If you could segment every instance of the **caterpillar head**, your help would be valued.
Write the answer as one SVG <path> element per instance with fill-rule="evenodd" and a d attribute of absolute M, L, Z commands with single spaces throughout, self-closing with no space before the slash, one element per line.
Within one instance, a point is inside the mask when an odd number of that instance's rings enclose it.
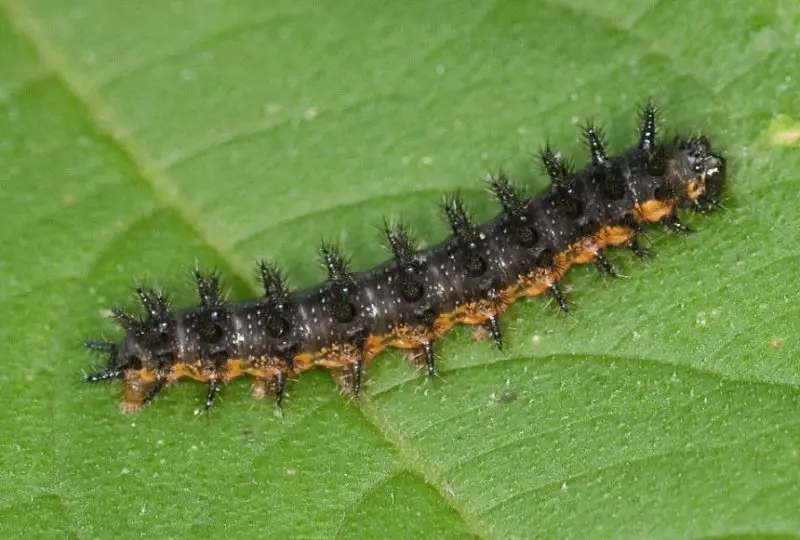
<path fill-rule="evenodd" d="M 690 179 L 686 185 L 686 197 L 695 211 L 702 213 L 707 213 L 721 206 L 722 192 L 725 183 L 726 171 L 725 158 L 718 154 L 713 153 L 708 139 L 704 135 L 683 140 L 677 145 L 686 162 L 686 166 L 690 171 Z"/>

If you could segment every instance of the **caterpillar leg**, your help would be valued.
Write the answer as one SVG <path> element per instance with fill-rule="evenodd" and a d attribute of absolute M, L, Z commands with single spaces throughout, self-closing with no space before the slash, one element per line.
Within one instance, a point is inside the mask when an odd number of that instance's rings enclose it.
<path fill-rule="evenodd" d="M 598 266 L 602 272 L 611 277 L 615 278 L 620 276 L 619 272 L 616 267 L 611 264 L 606 257 L 604 252 L 602 249 L 598 249 L 595 254 L 595 260 Z"/>
<path fill-rule="evenodd" d="M 558 303 L 561 309 L 565 313 L 569 313 L 569 306 L 565 296 L 558 286 L 555 283 L 548 286 L 548 288 L 551 293 Z"/>
<path fill-rule="evenodd" d="M 660 220 L 660 223 L 664 225 L 669 230 L 674 233 L 681 234 L 687 234 L 695 231 L 690 227 L 681 222 L 675 209 L 671 213 Z"/>

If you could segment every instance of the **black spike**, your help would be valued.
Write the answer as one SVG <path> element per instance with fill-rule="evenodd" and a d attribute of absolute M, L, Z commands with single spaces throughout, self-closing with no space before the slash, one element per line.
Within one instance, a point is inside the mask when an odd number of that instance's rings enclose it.
<path fill-rule="evenodd" d="M 204 407 L 204 411 L 207 412 L 213 407 L 215 401 L 216 395 L 219 389 L 219 379 L 213 378 L 209 380 L 208 390 L 207 393 Z"/>
<path fill-rule="evenodd" d="M 551 292 L 557 301 L 560 307 L 563 312 L 568 313 L 569 311 L 569 306 L 563 293 L 556 284 L 551 284 L 549 287 L 550 292 Z"/>
<path fill-rule="evenodd" d="M 222 303 L 221 291 L 218 273 L 214 272 L 210 274 L 204 274 L 198 270 L 194 270 L 194 275 L 197 291 L 203 307 L 210 308 L 218 308 Z"/>
<path fill-rule="evenodd" d="M 332 245 L 324 243 L 320 249 L 321 258 L 327 272 L 330 281 L 347 281 L 351 279 L 352 275 L 348 261 L 338 248 Z"/>
<path fill-rule="evenodd" d="M 127 332 L 132 333 L 139 331 L 141 329 L 142 325 L 141 321 L 133 314 L 121 308 L 115 308 L 111 310 L 112 316 L 115 322 L 119 327 Z"/>
<path fill-rule="evenodd" d="M 499 316 L 493 315 L 484 323 L 486 328 L 490 331 L 494 342 L 499 350 L 503 350 L 503 343 L 502 336 L 499 324 Z"/>
<path fill-rule="evenodd" d="M 117 367 L 112 368 L 107 368 L 98 372 L 90 374 L 84 377 L 83 381 L 86 383 L 94 383 L 103 381 L 111 379 L 122 378 L 124 375 L 124 369 Z"/>
<path fill-rule="evenodd" d="M 595 259 L 599 267 L 603 272 L 612 277 L 619 277 L 619 273 L 616 267 L 611 264 L 606 257 L 604 251 L 600 249 L 598 249 L 595 255 Z"/>
<path fill-rule="evenodd" d="M 448 198 L 446 197 L 443 204 L 444 209 L 453 234 L 459 242 L 468 245 L 474 243 L 475 230 L 471 220 L 465 208 L 461 198 L 458 193 Z"/>
<path fill-rule="evenodd" d="M 512 185 L 505 174 L 501 172 L 496 176 L 490 176 L 487 180 L 491 190 L 507 215 L 516 217 L 522 215 L 524 210 L 525 202 L 520 194 L 519 189 Z"/>
<path fill-rule="evenodd" d="M 413 240 L 405 224 L 403 223 L 397 223 L 391 226 L 388 222 L 384 221 L 384 231 L 389 246 L 395 258 L 399 261 L 408 261 L 416 251 Z"/>
<path fill-rule="evenodd" d="M 117 344 L 109 342 L 91 341 L 83 341 L 82 344 L 88 349 L 96 352 L 100 352 L 106 354 L 111 354 L 115 353 L 117 349 Z"/>
<path fill-rule="evenodd" d="M 577 218 L 582 212 L 582 204 L 579 198 L 574 193 L 574 186 L 571 181 L 574 174 L 572 164 L 564 161 L 559 154 L 555 152 L 547 145 L 540 153 L 542 164 L 549 177 L 554 188 L 554 196 L 553 203 L 560 207 L 561 211 L 571 219 Z"/>
<path fill-rule="evenodd" d="M 278 302 L 286 298 L 289 291 L 286 280 L 285 274 L 275 265 L 263 260 L 258 262 L 258 270 L 265 297 L 271 300 Z"/>
<path fill-rule="evenodd" d="M 604 164 L 607 160 L 605 149 L 604 137 L 601 129 L 589 122 L 584 129 L 584 138 L 590 152 L 592 164 L 597 165 Z"/>
<path fill-rule="evenodd" d="M 169 303 L 166 295 L 162 292 L 149 287 L 138 287 L 136 291 L 141 303 L 150 319 L 163 319 L 168 317 L 169 313 Z"/>
<path fill-rule="evenodd" d="M 641 123 L 639 133 L 640 136 L 638 145 L 639 149 L 649 152 L 653 151 L 657 134 L 656 117 L 658 111 L 652 101 L 648 101 L 642 108 L 640 115 L 641 119 Z"/>
<path fill-rule="evenodd" d="M 567 162 L 561 158 L 560 154 L 556 153 L 548 144 L 544 149 L 540 151 L 540 156 L 543 166 L 551 181 L 555 185 L 561 186 L 566 185 L 574 172 L 570 163 Z"/>
<path fill-rule="evenodd" d="M 347 260 L 338 249 L 324 243 L 320 249 L 322 262 L 327 270 L 329 282 L 325 284 L 330 303 L 331 315 L 340 323 L 349 323 L 358 315 L 358 311 L 349 299 L 353 292 L 356 285 Z"/>

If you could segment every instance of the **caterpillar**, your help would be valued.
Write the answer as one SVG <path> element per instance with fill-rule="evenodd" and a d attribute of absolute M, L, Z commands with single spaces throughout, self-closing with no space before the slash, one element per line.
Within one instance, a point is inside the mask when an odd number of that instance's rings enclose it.
<path fill-rule="evenodd" d="M 489 175 L 486 184 L 499 203 L 500 213 L 484 224 L 475 224 L 458 194 L 444 196 L 442 207 L 452 234 L 436 245 L 424 249 L 417 245 L 405 224 L 384 222 L 386 244 L 393 257 L 372 269 L 354 272 L 347 257 L 333 244 L 324 243 L 318 251 L 328 279 L 304 290 L 290 290 L 284 273 L 272 262 L 260 261 L 257 271 L 265 293 L 257 298 L 232 302 L 222 295 L 219 274 L 193 271 L 200 305 L 173 312 L 167 294 L 155 288 L 140 287 L 135 290 L 144 312 L 140 315 L 118 308 L 111 310 L 114 321 L 126 334 L 120 342 L 84 341 L 85 346 L 108 357 L 104 368 L 83 378 L 90 383 L 122 378 L 124 389 L 121 410 L 135 412 L 178 379 L 189 378 L 208 383 L 203 411 L 211 409 L 222 384 L 245 374 L 254 378 L 253 395 L 260 398 L 273 393 L 280 410 L 287 379 L 314 367 L 330 368 L 343 393 L 359 395 L 365 368 L 385 348 L 403 348 L 433 376 L 436 372 L 434 345 L 456 325 L 475 325 L 502 350 L 501 314 L 519 298 L 551 294 L 564 312 L 570 309 L 559 283 L 572 265 L 593 262 L 610 277 L 619 275 L 604 253 L 607 247 L 626 247 L 642 258 L 649 256 L 640 239 L 646 225 L 658 223 L 677 233 L 691 232 L 678 216 L 684 208 L 704 214 L 720 207 L 726 172 L 725 157 L 713 152 L 705 135 L 657 137 L 657 109 L 650 101 L 640 109 L 637 143 L 615 156 L 609 156 L 601 129 L 589 122 L 581 130 L 590 158 L 581 171 L 546 144 L 538 156 L 550 182 L 541 192 L 529 198 L 503 173 Z"/>

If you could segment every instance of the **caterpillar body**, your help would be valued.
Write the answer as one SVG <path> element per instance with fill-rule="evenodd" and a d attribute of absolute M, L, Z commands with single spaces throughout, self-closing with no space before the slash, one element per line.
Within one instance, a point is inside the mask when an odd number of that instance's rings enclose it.
<path fill-rule="evenodd" d="M 134 412 L 178 379 L 189 378 L 208 383 L 204 409 L 210 409 L 222 384 L 244 374 L 254 378 L 253 394 L 259 398 L 274 392 L 280 408 L 287 379 L 314 367 L 330 368 L 344 393 L 358 395 L 366 366 L 387 347 L 405 349 L 423 362 L 429 376 L 436 373 L 434 345 L 457 324 L 476 325 L 502 349 L 503 341 L 499 316 L 518 299 L 551 293 L 565 312 L 570 309 L 558 285 L 572 265 L 593 262 L 612 277 L 618 273 L 605 256 L 606 247 L 626 246 L 643 258 L 648 253 L 639 240 L 645 225 L 659 223 L 678 233 L 689 231 L 677 215 L 684 207 L 704 214 L 720 206 L 725 179 L 725 158 L 713 152 L 705 136 L 656 138 L 656 108 L 650 103 L 642 108 L 637 143 L 617 155 L 608 156 L 600 129 L 589 123 L 582 132 L 591 157 L 585 167 L 577 171 L 548 146 L 539 155 L 551 183 L 539 193 L 529 198 L 502 173 L 486 179 L 502 210 L 485 224 L 475 224 L 457 195 L 446 196 L 442 207 L 453 234 L 438 244 L 424 249 L 417 246 L 405 225 L 385 223 L 386 243 L 393 257 L 372 269 L 354 272 L 345 256 L 333 245 L 324 244 L 319 251 L 328 278 L 318 285 L 299 291 L 290 290 L 284 274 L 273 263 L 259 262 L 258 270 L 265 294 L 255 299 L 232 301 L 222 297 L 219 274 L 194 271 L 200 301 L 197 306 L 174 311 L 163 291 L 142 287 L 135 290 L 145 312 L 141 316 L 119 308 L 111 312 L 126 336 L 120 342 L 88 341 L 84 345 L 107 356 L 106 367 L 85 377 L 86 383 L 122 378 L 124 389 L 122 411 Z"/>

